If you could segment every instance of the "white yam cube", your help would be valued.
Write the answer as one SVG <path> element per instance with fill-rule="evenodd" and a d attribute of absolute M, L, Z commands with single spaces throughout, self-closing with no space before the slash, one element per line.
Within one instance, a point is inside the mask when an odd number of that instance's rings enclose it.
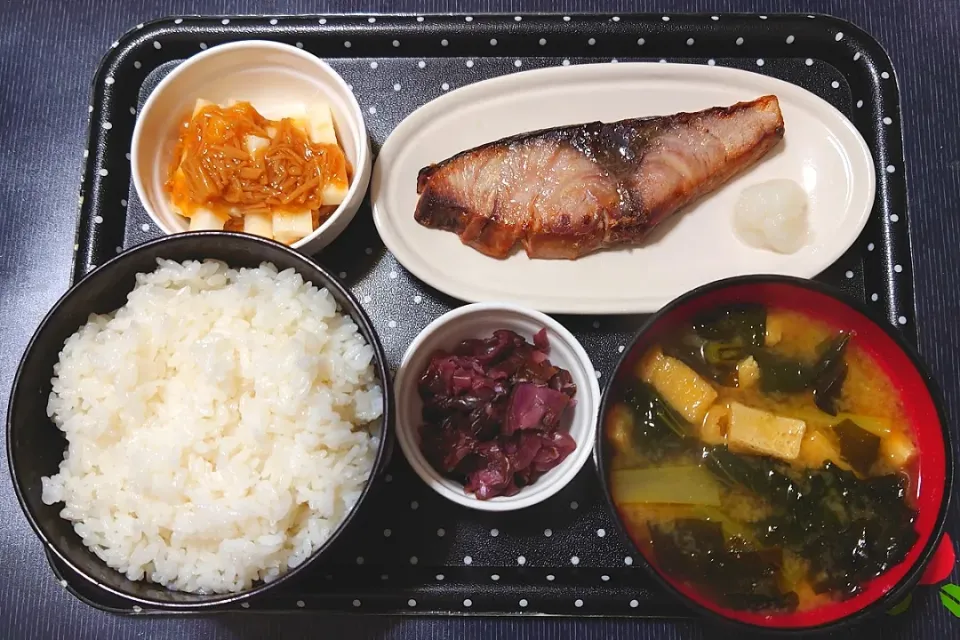
<path fill-rule="evenodd" d="M 272 227 L 274 239 L 285 244 L 292 244 L 313 232 L 312 213 L 308 210 L 303 212 L 277 212 L 272 215 Z"/>
<path fill-rule="evenodd" d="M 326 103 L 321 102 L 312 106 L 308 113 L 308 118 L 309 124 L 308 131 L 311 141 L 315 144 L 322 144 L 337 145 L 338 143 L 334 123 L 330 106 Z"/>
<path fill-rule="evenodd" d="M 190 218 L 189 231 L 204 230 L 222 230 L 226 221 L 226 217 L 218 215 L 207 209 L 203 208 L 198 208 Z"/>
<path fill-rule="evenodd" d="M 322 203 L 324 206 L 337 205 L 341 204 L 345 200 L 349 187 L 349 186 L 345 184 L 344 185 L 328 183 L 324 185 L 322 192 Z"/>
<path fill-rule="evenodd" d="M 805 421 L 781 417 L 769 412 L 749 407 L 739 403 L 732 402 L 728 426 L 728 441 L 731 447 L 738 450 L 774 456 L 790 461 L 798 457 L 806 426 Z"/>
<path fill-rule="evenodd" d="M 202 109 L 213 104 L 212 102 L 202 99 L 197 99 L 192 113 L 191 117 L 195 117 Z"/>
<path fill-rule="evenodd" d="M 172 183 L 176 185 L 183 185 L 186 179 L 185 175 L 182 169 L 178 167 L 174 173 L 172 180 Z M 185 218 L 191 218 L 188 214 L 182 210 L 172 198 L 170 198 L 169 202 L 174 211 L 179 215 Z M 182 155 L 186 156 L 186 150 Z"/>
<path fill-rule="evenodd" d="M 273 239 L 273 215 L 269 213 L 251 213 L 244 215 L 243 219 L 244 223 L 243 232 Z"/>
<path fill-rule="evenodd" d="M 246 149 L 251 156 L 255 155 L 257 151 L 267 147 L 270 145 L 270 139 L 252 135 L 247 135 L 244 141 Z"/>
<path fill-rule="evenodd" d="M 299 123 L 305 120 L 307 116 L 307 110 L 305 104 L 301 102 L 272 101 L 268 101 L 254 105 L 258 112 L 266 119 L 279 121 L 285 118 L 293 119 Z"/>

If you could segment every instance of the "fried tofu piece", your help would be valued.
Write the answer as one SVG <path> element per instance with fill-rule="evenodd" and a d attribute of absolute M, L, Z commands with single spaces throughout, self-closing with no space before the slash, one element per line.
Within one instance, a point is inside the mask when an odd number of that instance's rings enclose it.
<path fill-rule="evenodd" d="M 700 428 L 699 436 L 700 440 L 706 444 L 715 445 L 723 445 L 727 443 L 727 434 L 730 409 L 726 404 L 716 404 L 709 409 Z"/>
<path fill-rule="evenodd" d="M 730 415 L 727 436 L 731 448 L 744 451 L 769 455 L 790 461 L 794 460 L 798 457 L 806 428 L 805 421 L 781 417 L 769 412 L 749 407 L 733 401 L 730 406 Z"/>
<path fill-rule="evenodd" d="M 710 406 L 715 402 L 718 394 L 711 385 L 691 368 L 676 358 L 665 355 L 658 350 L 640 363 L 639 372 L 641 378 L 653 386 L 666 401 L 692 425 L 701 425 Z"/>
<path fill-rule="evenodd" d="M 770 347 L 776 345 L 782 340 L 783 324 L 782 320 L 774 314 L 768 314 L 766 323 L 765 340 L 764 339 L 765 346 Z"/>
<path fill-rule="evenodd" d="M 738 383 L 741 388 L 747 388 L 756 384 L 760 380 L 761 372 L 758 364 L 752 356 L 749 356 L 737 364 Z"/>

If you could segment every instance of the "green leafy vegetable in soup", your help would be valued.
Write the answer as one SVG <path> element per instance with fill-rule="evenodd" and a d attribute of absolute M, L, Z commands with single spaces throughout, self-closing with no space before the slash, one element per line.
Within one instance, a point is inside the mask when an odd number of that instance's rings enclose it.
<path fill-rule="evenodd" d="M 751 304 L 709 310 L 660 340 L 643 354 L 629 379 L 617 380 L 611 392 L 618 400 L 607 412 L 604 428 L 612 453 L 609 480 L 613 499 L 632 537 L 664 573 L 722 607 L 771 613 L 808 610 L 858 594 L 865 583 L 902 561 L 915 541 L 913 498 L 916 485 L 917 453 L 898 394 L 877 364 L 857 346 L 855 334 L 835 330 L 801 313 Z"/>

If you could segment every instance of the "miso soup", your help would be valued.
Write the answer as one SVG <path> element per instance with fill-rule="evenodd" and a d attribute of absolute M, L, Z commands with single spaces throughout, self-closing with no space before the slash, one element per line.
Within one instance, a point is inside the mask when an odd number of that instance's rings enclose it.
<path fill-rule="evenodd" d="M 697 316 L 691 323 L 664 334 L 637 359 L 631 375 L 616 380 L 603 429 L 611 451 L 609 479 L 613 501 L 633 540 L 663 573 L 723 608 L 768 613 L 804 611 L 858 594 L 866 582 L 902 561 L 915 541 L 916 448 L 899 394 L 882 370 L 858 344 L 856 335 L 835 329 L 799 312 L 751 304 L 722 307 Z"/>

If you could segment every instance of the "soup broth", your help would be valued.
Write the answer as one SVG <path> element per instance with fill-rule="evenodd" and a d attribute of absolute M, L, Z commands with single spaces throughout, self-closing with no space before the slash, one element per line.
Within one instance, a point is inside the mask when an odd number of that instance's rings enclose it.
<path fill-rule="evenodd" d="M 629 374 L 616 381 L 604 428 L 611 453 L 609 479 L 613 500 L 631 537 L 664 574 L 724 608 L 770 613 L 804 611 L 858 594 L 865 583 L 901 561 L 916 540 L 914 503 L 917 451 L 898 391 L 852 333 L 843 332 L 795 311 L 750 304 L 715 309 L 672 331 L 640 355 Z"/>

